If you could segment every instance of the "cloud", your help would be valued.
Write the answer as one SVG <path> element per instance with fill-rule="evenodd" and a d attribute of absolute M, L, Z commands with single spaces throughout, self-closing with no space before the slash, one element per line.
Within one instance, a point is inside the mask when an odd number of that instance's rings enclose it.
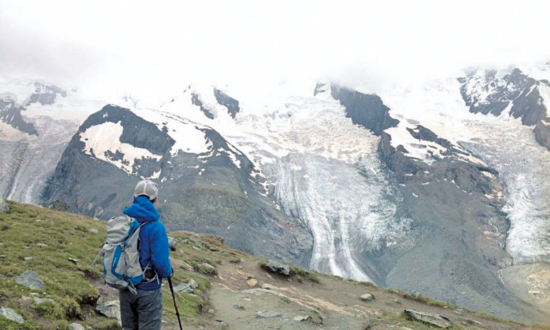
<path fill-rule="evenodd" d="M 0 8 L 0 72 L 5 75 L 35 75 L 77 84 L 87 84 L 99 92 L 167 95 L 179 90 L 189 82 L 238 83 L 254 85 L 254 81 L 276 81 L 282 79 L 331 79 L 372 86 L 385 81 L 412 81 L 436 76 L 453 74 L 464 67 L 476 65 L 507 65 L 512 63 L 545 60 L 550 58 L 550 44 L 546 42 L 546 13 L 550 12 L 550 3 L 537 1 L 524 1 L 520 7 L 516 1 L 466 1 L 279 1 L 275 2 L 255 1 L 93 1 L 20 1 L 2 4 Z"/>

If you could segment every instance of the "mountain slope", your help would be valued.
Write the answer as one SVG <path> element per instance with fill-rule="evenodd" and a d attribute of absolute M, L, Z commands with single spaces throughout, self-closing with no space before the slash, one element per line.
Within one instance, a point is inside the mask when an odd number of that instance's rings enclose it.
<path fill-rule="evenodd" d="M 311 238 L 306 229 L 278 210 L 274 202 L 262 194 L 264 189 L 250 161 L 238 150 L 211 128 L 198 124 L 172 114 L 150 110 L 130 110 L 114 106 L 105 106 L 102 110 L 89 117 L 74 136 L 64 153 L 45 192 L 45 201 L 61 200 L 66 201 L 73 211 L 105 219 L 118 214 L 130 203 L 134 187 L 141 177 L 151 178 L 158 182 L 160 191 L 160 212 L 171 230 L 185 229 L 199 232 L 223 235 L 229 244 L 246 252 L 302 263 L 307 262 L 311 247 Z"/>
<path fill-rule="evenodd" d="M 284 329 L 383 329 L 405 327 L 413 329 L 432 329 L 428 325 L 408 319 L 402 313 L 406 309 L 446 316 L 450 321 L 453 329 L 547 329 L 548 327 L 527 325 L 472 312 L 422 296 L 398 291 L 378 288 L 372 285 L 314 273 L 292 266 L 290 277 L 265 271 L 261 266 L 267 262 L 223 245 L 219 237 L 182 232 L 170 232 L 177 243 L 170 256 L 176 272 L 173 280 L 176 287 L 194 280 L 197 286 L 192 294 L 182 292 L 175 294 L 185 329 L 254 329 L 274 327 Z M 69 323 L 77 323 L 95 329 L 120 329 L 116 319 L 108 319 L 96 311 L 97 307 L 117 299 L 117 292 L 101 283 L 100 266 L 89 266 L 105 234 L 104 223 L 88 218 L 10 202 L 8 213 L 0 213 L 0 223 L 5 229 L 0 231 L 2 262 L 0 266 L 0 307 L 12 309 L 23 317 L 23 324 L 11 321 L 0 314 L 0 328 L 5 329 L 69 329 Z M 164 297 L 163 329 L 179 329 L 169 291 L 165 284 L 162 289 Z M 26 271 L 34 272 L 45 285 L 46 289 L 31 289 L 16 283 L 16 278 Z M 280 317 L 264 318 L 256 316 L 269 311 L 279 313 Z M 360 296 L 367 293 L 374 297 L 368 301 L 361 301 Z M 211 265 L 214 271 L 204 268 L 204 263 Z M 301 315 L 306 321 L 294 320 Z M 252 279 L 258 282 L 254 284 L 246 281 Z"/>

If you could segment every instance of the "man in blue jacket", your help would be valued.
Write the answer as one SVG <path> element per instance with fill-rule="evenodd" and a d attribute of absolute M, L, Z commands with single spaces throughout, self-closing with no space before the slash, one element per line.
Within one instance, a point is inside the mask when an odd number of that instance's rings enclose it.
<path fill-rule="evenodd" d="M 172 276 L 172 269 L 169 258 L 170 252 L 168 238 L 165 227 L 159 219 L 160 215 L 154 205 L 157 201 L 158 195 L 158 189 L 157 184 L 149 180 L 142 180 L 136 184 L 133 204 L 124 210 L 123 213 L 137 220 L 142 224 L 139 237 L 140 264 L 146 277 L 140 284 L 136 285 L 137 294 L 133 294 L 128 290 L 120 290 L 120 305 L 122 326 L 124 330 L 160 330 L 162 319 L 162 299 L 161 284 L 163 278 L 168 278 Z"/>

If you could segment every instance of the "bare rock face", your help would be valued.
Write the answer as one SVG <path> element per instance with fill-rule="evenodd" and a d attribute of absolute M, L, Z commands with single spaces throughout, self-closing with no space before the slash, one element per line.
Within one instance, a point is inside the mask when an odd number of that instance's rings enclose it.
<path fill-rule="evenodd" d="M 509 116 L 521 119 L 522 124 L 528 126 L 536 125 L 534 131 L 537 142 L 550 150 L 550 120 L 547 116 L 547 109 L 550 105 L 544 103 L 543 96 L 550 84 L 547 80 L 535 80 L 516 68 L 509 73 L 503 75 L 495 70 L 479 70 L 471 73 L 467 76 L 459 79 L 462 84 L 461 91 L 462 97 L 472 113 L 492 114 L 499 117 L 505 110 L 509 108 Z"/>
<path fill-rule="evenodd" d="M 412 310 L 405 310 L 405 315 L 412 320 L 421 322 L 430 325 L 440 328 L 447 329 L 451 327 L 450 320 L 444 316 L 440 315 L 425 313 Z"/>
<path fill-rule="evenodd" d="M 550 118 L 546 117 L 541 119 L 536 123 L 535 130 L 534 129 L 535 135 L 535 137 L 538 143 L 550 150 Z"/>

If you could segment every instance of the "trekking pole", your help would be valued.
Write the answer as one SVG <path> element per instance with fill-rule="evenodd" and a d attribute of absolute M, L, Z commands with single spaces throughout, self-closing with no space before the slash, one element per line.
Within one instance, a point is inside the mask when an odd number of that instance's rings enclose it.
<path fill-rule="evenodd" d="M 169 285 L 172 296 L 175 309 L 179 324 L 180 330 L 183 330 L 179 313 L 175 298 L 175 296 L 171 279 L 169 276 L 168 281 Z"/>

